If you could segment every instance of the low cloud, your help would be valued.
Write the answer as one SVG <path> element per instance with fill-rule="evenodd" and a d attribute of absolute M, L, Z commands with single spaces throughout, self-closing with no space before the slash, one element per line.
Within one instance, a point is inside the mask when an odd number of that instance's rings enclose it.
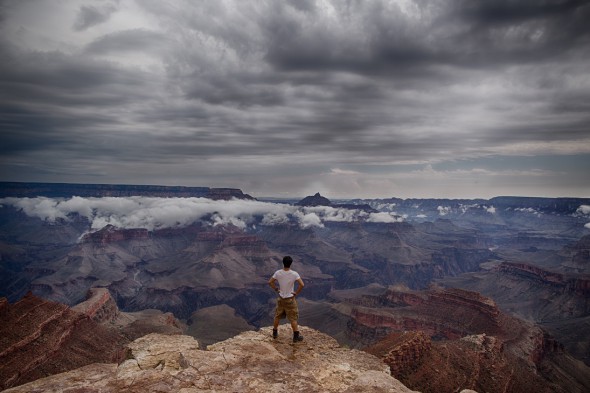
<path fill-rule="evenodd" d="M 444 216 L 450 213 L 451 212 L 451 208 L 449 207 L 438 206 L 437 209 L 439 213 L 440 216 Z"/>
<path fill-rule="evenodd" d="M 369 214 L 361 210 L 337 208 L 327 206 L 309 207 L 300 207 L 284 204 L 266 202 L 238 200 L 220 201 L 202 198 L 105 197 L 101 198 L 91 198 L 73 197 L 69 199 L 57 199 L 42 197 L 35 198 L 8 198 L 0 199 L 0 205 L 12 206 L 28 215 L 51 223 L 60 220 L 70 220 L 74 214 L 84 217 L 90 222 L 91 230 L 97 230 L 107 225 L 113 225 L 120 228 L 145 228 L 149 230 L 187 226 L 195 222 L 204 222 L 212 226 L 229 224 L 244 228 L 254 224 L 267 225 L 277 225 L 296 222 L 301 228 L 323 227 L 325 222 L 350 222 L 361 220 L 372 222 L 395 222 L 403 219 L 393 214 L 387 213 Z"/>
<path fill-rule="evenodd" d="M 403 222 L 403 218 L 394 214 L 393 214 L 386 212 L 381 212 L 377 213 L 371 213 L 368 218 L 366 222 L 385 223 Z"/>

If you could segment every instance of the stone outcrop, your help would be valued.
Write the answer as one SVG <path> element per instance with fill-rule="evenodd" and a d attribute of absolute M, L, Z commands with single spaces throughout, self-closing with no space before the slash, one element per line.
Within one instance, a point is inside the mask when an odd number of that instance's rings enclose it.
<path fill-rule="evenodd" d="M 28 384 L 7 390 L 6 393 L 29 392 L 53 392 L 66 386 L 72 391 L 107 392 L 120 392 L 181 391 L 186 393 L 195 392 L 334 392 L 375 392 L 406 393 L 413 392 L 388 374 L 387 366 L 370 354 L 355 350 L 344 349 L 332 338 L 309 328 L 300 327 L 305 339 L 302 343 L 292 344 L 290 327 L 282 325 L 279 330 L 279 339 L 272 340 L 270 328 L 264 328 L 257 332 L 246 332 L 225 341 L 209 346 L 207 350 L 199 350 L 199 343 L 191 337 L 150 334 L 134 341 L 128 346 L 127 359 L 120 364 L 94 364 L 65 373 L 38 380 Z"/>
<path fill-rule="evenodd" d="M 421 331 L 407 331 L 409 332 L 393 333 L 376 344 L 365 349 L 369 353 L 373 354 L 381 358 L 390 368 L 391 374 L 395 376 L 405 375 L 418 368 L 424 357 L 428 355 L 432 346 L 432 340 L 428 335 Z"/>
<path fill-rule="evenodd" d="M 339 334 L 339 339 L 354 346 L 363 343 L 368 346 L 366 350 L 382 358 L 390 367 L 392 374 L 410 388 L 425 392 L 459 391 L 467 388 L 484 392 L 517 392 L 526 391 L 549 392 L 585 392 L 590 386 L 589 368 L 565 352 L 561 344 L 533 324 L 502 313 L 493 301 L 475 292 L 434 287 L 426 291 L 414 291 L 401 287 L 372 286 L 350 290 L 334 291 L 329 295 L 334 302 L 331 306 L 315 304 L 320 320 L 339 320 L 341 325 L 347 325 L 346 338 Z"/>
<path fill-rule="evenodd" d="M 331 206 L 331 201 L 327 198 L 321 196 L 319 192 L 312 196 L 308 196 L 296 203 L 296 205 L 301 206 Z"/>
<path fill-rule="evenodd" d="M 501 273 L 507 274 L 521 278 L 527 281 L 533 281 L 543 285 L 554 287 L 564 292 L 570 292 L 577 295 L 586 296 L 590 296 L 590 276 L 581 276 L 569 277 L 564 274 L 550 271 L 532 265 L 521 263 L 512 263 L 504 262 L 499 265 L 497 269 Z"/>
<path fill-rule="evenodd" d="M 133 313 L 120 312 L 115 302 L 106 288 L 93 288 L 88 293 L 87 300 L 71 308 L 63 304 L 47 301 L 30 294 L 11 305 L 4 297 L 0 301 L 0 389 L 20 384 L 49 375 L 66 371 L 95 362 L 112 362 L 121 361 L 124 357 L 124 346 L 131 341 L 148 333 L 181 334 L 185 327 L 170 313 L 163 313 L 158 310 L 145 310 Z"/>
<path fill-rule="evenodd" d="M 391 287 L 379 294 L 369 295 L 363 295 L 359 297 L 338 295 L 333 296 L 356 306 L 351 309 L 351 320 L 348 333 L 350 337 L 361 342 L 369 343 L 379 339 L 390 332 L 415 330 L 426 332 L 429 336 L 448 339 L 456 339 L 462 337 L 470 332 L 480 332 L 484 331 L 491 333 L 498 330 L 500 311 L 492 300 L 474 292 L 455 289 L 433 289 L 421 292 L 399 289 Z"/>
<path fill-rule="evenodd" d="M 590 377 L 587 367 L 565 354 L 562 347 L 553 339 L 537 329 L 515 325 L 510 327 L 522 333 L 505 332 L 494 336 L 483 333 L 466 336 L 460 339 L 439 341 L 431 340 L 423 333 L 417 332 L 394 333 L 365 350 L 382 358 L 384 362 L 390 366 L 391 373 L 408 387 L 425 392 L 448 392 L 467 388 L 482 392 L 575 392 L 582 393 L 587 391 L 590 386 Z M 528 358 L 523 356 L 522 349 L 528 351 Z"/>
<path fill-rule="evenodd" d="M 506 343 L 502 339 L 484 334 L 466 336 L 457 340 L 431 341 L 428 336 L 421 332 L 393 333 L 392 334 L 366 350 L 371 353 L 381 357 L 385 363 L 389 365 L 392 374 L 409 387 L 424 392 L 450 392 L 465 389 L 491 393 L 532 391 L 537 392 L 557 392 L 562 391 L 559 387 L 542 378 L 534 368 L 529 367 L 527 363 L 505 350 Z"/>
<path fill-rule="evenodd" d="M 84 314 L 93 320 L 99 323 L 110 322 L 114 321 L 120 314 L 119 310 L 114 300 L 111 296 L 107 288 L 93 288 L 88 291 L 87 300 L 72 307 L 72 310 Z"/>
<path fill-rule="evenodd" d="M 354 210 L 359 210 L 364 211 L 368 213 L 379 212 L 367 204 L 356 204 L 352 203 L 336 204 L 332 203 L 329 199 L 321 196 L 319 192 L 312 196 L 308 196 L 299 201 L 294 205 L 301 206 L 308 206 L 312 207 L 317 206 L 329 206 L 335 208 Z"/>
<path fill-rule="evenodd" d="M 3 301 L 0 310 L 0 369 L 0 389 L 20 384 L 53 374 L 58 373 L 96 362 L 115 362 L 121 360 L 124 354 L 123 347 L 128 341 L 120 334 L 94 321 L 85 314 L 74 311 L 65 305 L 44 300 L 29 294 L 13 305 Z"/>
<path fill-rule="evenodd" d="M 133 312 L 121 312 L 107 288 L 92 288 L 88 291 L 87 300 L 72 307 L 72 310 L 84 314 L 91 319 L 119 333 L 129 340 L 135 339 L 150 333 L 177 334 L 181 334 L 186 328 L 183 323 L 176 319 L 172 313 L 164 313 L 160 310 L 150 309 Z"/>

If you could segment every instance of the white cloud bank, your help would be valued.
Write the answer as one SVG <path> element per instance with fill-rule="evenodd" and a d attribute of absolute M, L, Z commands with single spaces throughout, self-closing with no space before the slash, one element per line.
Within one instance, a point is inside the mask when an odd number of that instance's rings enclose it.
<path fill-rule="evenodd" d="M 203 221 L 211 225 L 232 224 L 243 229 L 252 224 L 275 225 L 296 222 L 303 228 L 314 227 L 323 227 L 325 222 L 350 222 L 361 220 L 386 223 L 402 221 L 401 217 L 388 213 L 367 213 L 361 210 L 335 208 L 326 206 L 310 207 L 301 207 L 284 204 L 245 200 L 235 200 L 227 201 L 202 198 L 115 197 L 91 198 L 73 197 L 69 199 L 55 199 L 43 197 L 35 198 L 8 198 L 0 199 L 0 205 L 9 205 L 21 210 L 29 216 L 50 222 L 54 222 L 59 219 L 68 220 L 75 214 L 87 218 L 91 224 L 91 230 L 97 230 L 109 224 L 121 228 L 145 228 L 149 230 L 186 226 L 198 221 Z"/>
<path fill-rule="evenodd" d="M 576 211 L 577 212 L 573 215 L 576 216 L 590 216 L 590 205 L 580 205 Z M 585 228 L 590 229 L 590 223 L 586 223 L 584 226 Z"/>

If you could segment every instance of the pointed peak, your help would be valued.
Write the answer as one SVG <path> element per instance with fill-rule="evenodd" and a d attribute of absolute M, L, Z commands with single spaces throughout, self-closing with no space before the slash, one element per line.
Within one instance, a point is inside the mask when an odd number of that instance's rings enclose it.
<path fill-rule="evenodd" d="M 296 204 L 296 205 L 303 206 L 331 206 L 331 201 L 325 197 L 321 196 L 319 192 L 318 191 L 315 195 L 306 197 L 297 203 Z"/>

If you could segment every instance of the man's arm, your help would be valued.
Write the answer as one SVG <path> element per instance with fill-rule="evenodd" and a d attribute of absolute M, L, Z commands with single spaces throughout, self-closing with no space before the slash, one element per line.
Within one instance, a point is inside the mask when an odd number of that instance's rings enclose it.
<path fill-rule="evenodd" d="M 296 291 L 296 292 L 293 293 L 294 296 L 297 296 L 302 290 L 304 286 L 303 280 L 300 278 L 295 281 L 298 283 L 298 287 Z"/>
<path fill-rule="evenodd" d="M 277 280 L 273 277 L 271 277 L 268 282 L 269 286 L 276 292 L 280 291 L 279 290 L 279 288 L 277 288 L 276 283 Z"/>

